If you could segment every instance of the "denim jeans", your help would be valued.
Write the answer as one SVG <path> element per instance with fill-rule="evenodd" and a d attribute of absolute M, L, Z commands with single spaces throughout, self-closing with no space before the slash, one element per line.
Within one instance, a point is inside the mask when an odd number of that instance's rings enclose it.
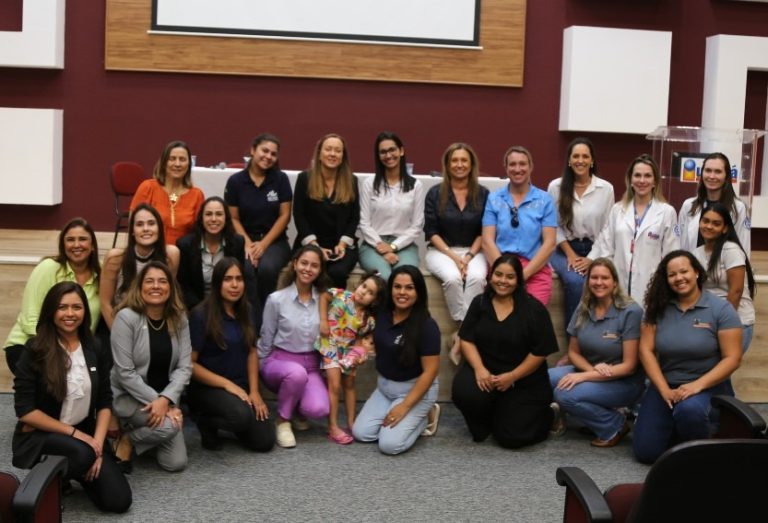
<path fill-rule="evenodd" d="M 638 372 L 633 376 L 607 381 L 587 381 L 577 384 L 570 390 L 557 390 L 556 386 L 560 379 L 571 372 L 576 372 L 573 365 L 549 368 L 550 385 L 552 385 L 554 398 L 564 412 L 586 426 L 601 440 L 609 440 L 619 432 L 625 422 L 625 416 L 619 412 L 618 408 L 631 406 L 641 394 L 644 383 L 642 373 Z"/>
<path fill-rule="evenodd" d="M 421 399 L 408 412 L 403 419 L 393 427 L 383 427 L 382 423 L 385 417 L 393 407 L 401 403 L 412 389 L 417 379 L 400 382 L 389 380 L 379 375 L 377 387 L 366 402 L 356 419 L 353 428 L 353 434 L 356 440 L 367 442 L 378 441 L 380 451 L 385 454 L 395 455 L 407 451 L 414 443 L 428 423 L 427 416 L 437 399 L 438 389 L 438 380 L 436 379 Z"/>
<path fill-rule="evenodd" d="M 371 246 L 364 242 L 362 242 L 359 249 L 359 263 L 365 272 L 378 271 L 380 276 L 387 281 L 393 269 L 403 265 L 411 265 L 417 267 L 420 265 L 418 247 L 415 243 L 409 245 L 402 249 L 397 251 L 396 255 L 398 256 L 399 260 L 395 265 L 390 265 L 388 261 Z M 387 243 L 390 243 L 396 239 L 396 236 L 382 236 L 382 240 Z"/>
<path fill-rule="evenodd" d="M 557 274 L 560 279 L 564 294 L 564 323 L 566 327 L 578 305 L 582 295 L 585 278 L 579 273 L 568 268 L 568 261 L 566 256 L 560 247 L 557 247 L 550 258 L 550 264 Z M 593 242 L 590 240 L 573 239 L 568 242 L 578 256 L 585 256 L 590 252 Z"/>
<path fill-rule="evenodd" d="M 633 450 L 638 461 L 645 463 L 653 463 L 668 449 L 675 444 L 696 439 L 706 439 L 710 437 L 710 426 L 711 396 L 719 394 L 728 394 L 728 388 L 725 381 L 673 405 L 671 410 L 654 385 L 649 386 L 643 398 L 634 428 L 633 441 Z M 673 389 L 679 385 L 670 385 Z"/>

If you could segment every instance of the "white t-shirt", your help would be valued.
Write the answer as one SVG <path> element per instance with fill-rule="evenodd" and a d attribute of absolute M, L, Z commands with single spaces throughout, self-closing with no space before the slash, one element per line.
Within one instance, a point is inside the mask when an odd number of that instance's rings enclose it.
<path fill-rule="evenodd" d="M 722 249 L 718 266 L 714 277 L 708 276 L 703 288 L 720 297 L 727 298 L 728 292 L 727 270 L 746 266 L 746 256 L 740 247 L 732 242 L 725 242 Z M 745 272 L 744 279 L 744 287 L 737 312 L 743 325 L 753 325 L 755 321 L 755 313 L 753 301 L 749 294 L 748 280 Z M 693 253 L 707 270 L 711 253 L 705 252 L 705 246 L 701 244 Z"/>

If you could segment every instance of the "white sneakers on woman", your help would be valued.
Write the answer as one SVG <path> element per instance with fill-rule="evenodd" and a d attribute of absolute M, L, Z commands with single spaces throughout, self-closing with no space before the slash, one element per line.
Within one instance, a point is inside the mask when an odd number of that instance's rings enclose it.
<path fill-rule="evenodd" d="M 290 421 L 283 421 L 283 422 L 276 424 L 276 442 L 278 446 L 285 448 L 294 448 L 296 444 L 295 436 L 294 436 Z"/>

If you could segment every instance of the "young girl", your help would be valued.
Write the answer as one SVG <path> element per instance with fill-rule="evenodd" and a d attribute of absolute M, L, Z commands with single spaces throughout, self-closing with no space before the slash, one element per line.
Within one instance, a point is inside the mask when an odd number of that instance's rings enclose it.
<path fill-rule="evenodd" d="M 324 356 L 321 366 L 326 372 L 330 404 L 328 436 L 330 440 L 343 445 L 352 443 L 353 439 L 350 434 L 340 429 L 338 425 L 338 410 L 340 393 L 343 386 L 348 425 L 351 429 L 354 422 L 356 397 L 354 379 L 356 366 L 364 362 L 366 358 L 362 341 L 373 329 L 375 322 L 372 311 L 381 301 L 386 283 L 378 275 L 366 274 L 361 283 L 353 292 L 337 288 L 331 288 L 321 296 L 319 309 L 320 321 L 320 333 L 313 347 Z"/>

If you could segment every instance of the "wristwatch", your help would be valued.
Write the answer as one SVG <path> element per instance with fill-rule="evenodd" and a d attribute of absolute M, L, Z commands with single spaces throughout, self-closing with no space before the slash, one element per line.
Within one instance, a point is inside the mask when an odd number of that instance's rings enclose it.
<path fill-rule="evenodd" d="M 395 243 L 391 243 L 390 246 L 392 250 L 392 252 L 395 252 L 395 254 L 398 250 L 398 248 L 396 244 Z"/>

